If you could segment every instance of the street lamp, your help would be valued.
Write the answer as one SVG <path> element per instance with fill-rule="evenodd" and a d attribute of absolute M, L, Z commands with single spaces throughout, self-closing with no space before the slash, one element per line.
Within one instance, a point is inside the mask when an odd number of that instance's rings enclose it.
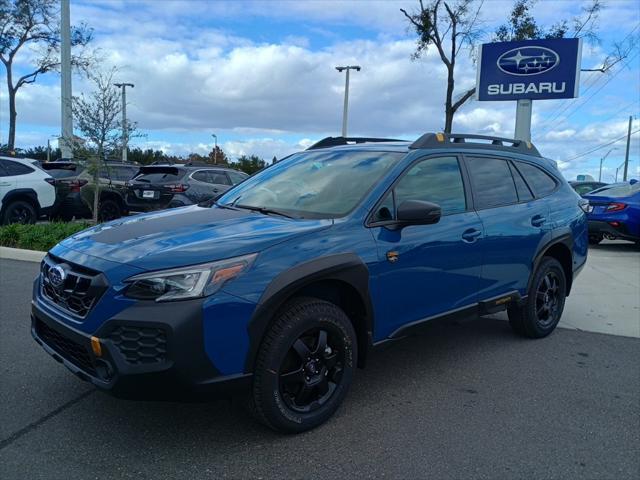
<path fill-rule="evenodd" d="M 599 176 L 599 180 L 597 181 L 601 181 L 602 173 L 602 169 L 603 163 L 604 161 L 607 157 L 613 150 L 617 150 L 617 147 L 615 147 L 611 149 L 600 159 Z"/>
<path fill-rule="evenodd" d="M 362 70 L 360 66 L 337 66 L 336 69 L 338 72 L 346 71 L 345 87 L 344 102 L 343 117 L 342 128 L 342 137 L 345 138 L 347 137 L 347 129 L 348 107 L 349 83 L 350 74 L 350 70 L 354 70 L 358 71 Z"/>
<path fill-rule="evenodd" d="M 217 164 L 217 136 L 216 134 L 212 134 L 212 136 L 214 139 L 214 164 Z"/>
<path fill-rule="evenodd" d="M 51 152 L 50 138 L 59 138 L 59 136 L 57 135 L 50 135 L 47 139 L 47 162 L 50 162 Z"/>
<path fill-rule="evenodd" d="M 122 92 L 122 139 L 123 143 L 122 154 L 122 162 L 127 164 L 128 133 L 128 128 L 126 116 L 126 87 L 134 88 L 135 85 L 131 83 L 114 83 L 114 86 L 121 88 Z"/>

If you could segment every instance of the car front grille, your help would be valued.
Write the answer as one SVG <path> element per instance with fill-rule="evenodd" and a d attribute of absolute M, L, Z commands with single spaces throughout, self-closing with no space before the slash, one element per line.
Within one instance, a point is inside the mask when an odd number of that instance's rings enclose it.
<path fill-rule="evenodd" d="M 165 331 L 159 328 L 128 326 L 121 326 L 117 327 L 107 336 L 114 344 L 128 363 L 133 364 L 144 364 L 161 363 L 166 359 L 167 345 L 167 339 Z"/>
<path fill-rule="evenodd" d="M 38 337 L 46 344 L 67 360 L 83 370 L 87 373 L 95 376 L 96 372 L 90 356 L 86 348 L 53 329 L 40 320 L 36 320 L 35 326 Z"/>
<path fill-rule="evenodd" d="M 65 261 L 51 255 L 47 255 L 41 265 L 41 291 L 42 295 L 62 309 L 83 320 L 107 288 L 107 282 L 103 275 L 98 272 Z M 65 272 L 59 279 L 57 273 L 62 271 Z"/>

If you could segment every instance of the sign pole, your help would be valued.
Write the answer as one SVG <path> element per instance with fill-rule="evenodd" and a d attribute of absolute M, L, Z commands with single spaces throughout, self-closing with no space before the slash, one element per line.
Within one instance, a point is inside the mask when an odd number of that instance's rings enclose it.
<path fill-rule="evenodd" d="M 517 100 L 515 127 L 515 133 L 514 138 L 518 140 L 531 141 L 531 130 L 532 108 L 532 100 L 526 99 Z"/>

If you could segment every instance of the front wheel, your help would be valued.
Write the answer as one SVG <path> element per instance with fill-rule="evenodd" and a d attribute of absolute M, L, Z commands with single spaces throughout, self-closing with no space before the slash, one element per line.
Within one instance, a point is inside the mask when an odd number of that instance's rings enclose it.
<path fill-rule="evenodd" d="M 357 354 L 357 345 L 355 331 L 349 319 L 341 309 L 332 303 L 313 298 L 298 298 L 284 307 L 267 333 L 260 348 L 254 374 L 252 405 L 254 412 L 259 420 L 272 429 L 288 433 L 302 432 L 320 425 L 332 416 L 344 399 L 352 382 Z"/>
<path fill-rule="evenodd" d="M 526 302 L 521 306 L 513 306 L 508 309 L 509 322 L 514 331 L 521 335 L 531 338 L 541 338 L 550 334 L 556 327 L 561 317 L 564 307 L 566 295 L 566 278 L 562 265 L 553 257 L 544 257 L 535 273 L 529 289 Z"/>

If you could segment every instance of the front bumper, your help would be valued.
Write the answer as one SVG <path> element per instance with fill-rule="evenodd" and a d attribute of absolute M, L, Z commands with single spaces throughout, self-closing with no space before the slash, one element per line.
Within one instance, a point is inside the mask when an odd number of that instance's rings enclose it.
<path fill-rule="evenodd" d="M 640 237 L 635 236 L 629 232 L 629 230 L 626 224 L 617 220 L 606 221 L 596 220 L 589 220 L 588 223 L 589 235 L 602 235 L 610 237 L 624 239 L 634 241 L 640 240 Z M 617 222 L 617 226 L 612 225 L 611 222 Z"/>
<path fill-rule="evenodd" d="M 142 302 L 124 310 L 105 323 L 92 335 L 80 331 L 55 319 L 36 300 L 32 302 L 32 336 L 54 359 L 63 364 L 80 378 L 117 397 L 136 399 L 186 400 L 244 391 L 250 388 L 252 374 L 221 375 L 206 355 L 203 345 L 202 312 L 202 300 L 158 304 L 154 302 Z M 101 353 L 97 356 L 92 347 L 92 336 L 99 339 Z"/>

